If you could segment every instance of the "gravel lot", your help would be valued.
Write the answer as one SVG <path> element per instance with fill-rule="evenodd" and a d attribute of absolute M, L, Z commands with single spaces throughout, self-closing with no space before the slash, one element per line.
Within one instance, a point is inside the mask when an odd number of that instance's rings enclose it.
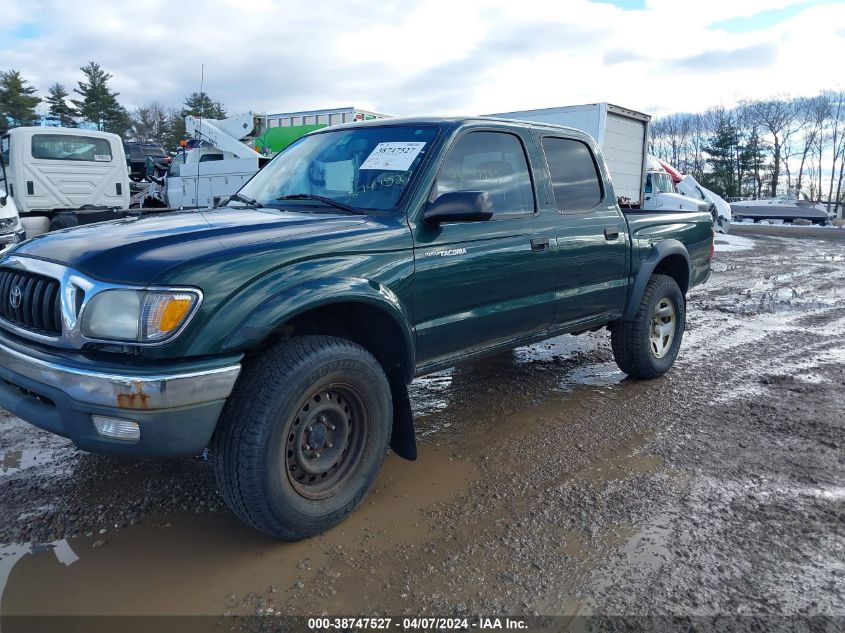
<path fill-rule="evenodd" d="M 421 438 L 420 459 L 411 464 L 390 456 L 376 490 L 350 520 L 323 536 L 296 544 L 277 543 L 250 531 L 228 513 L 216 491 L 210 465 L 198 458 L 173 461 L 136 461 L 79 453 L 68 443 L 0 413 L 0 614 L 109 614 L 512 614 L 626 616 L 766 616 L 770 625 L 792 626 L 791 616 L 845 616 L 845 241 L 758 236 L 745 233 L 721 241 L 710 281 L 689 297 L 688 327 L 677 366 L 662 379 L 646 382 L 626 379 L 613 363 L 607 333 L 563 337 L 420 379 L 411 388 Z"/>

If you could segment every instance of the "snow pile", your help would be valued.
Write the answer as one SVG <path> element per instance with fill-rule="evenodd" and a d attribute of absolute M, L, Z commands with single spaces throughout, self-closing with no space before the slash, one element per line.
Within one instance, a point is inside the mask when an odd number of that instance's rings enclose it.
<path fill-rule="evenodd" d="M 751 239 L 735 235 L 725 234 L 717 234 L 715 237 L 715 250 L 718 252 L 732 252 L 752 250 L 755 246 L 755 242 Z"/>

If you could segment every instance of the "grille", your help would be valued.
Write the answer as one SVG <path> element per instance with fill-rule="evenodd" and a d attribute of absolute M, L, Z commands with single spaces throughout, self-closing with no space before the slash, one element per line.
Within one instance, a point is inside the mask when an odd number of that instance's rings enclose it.
<path fill-rule="evenodd" d="M 61 335 L 61 319 L 60 284 L 58 280 L 37 274 L 0 267 L 0 318 L 17 326 L 30 330 L 51 335 Z"/>

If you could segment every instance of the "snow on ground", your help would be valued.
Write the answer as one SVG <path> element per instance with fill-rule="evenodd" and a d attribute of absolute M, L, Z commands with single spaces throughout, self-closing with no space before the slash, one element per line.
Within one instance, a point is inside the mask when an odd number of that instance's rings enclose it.
<path fill-rule="evenodd" d="M 715 250 L 718 252 L 731 252 L 752 250 L 756 243 L 751 239 L 735 235 L 725 234 L 716 234 L 715 239 Z"/>
<path fill-rule="evenodd" d="M 788 229 L 820 229 L 845 230 L 845 225 L 838 226 L 832 222 L 825 225 L 813 224 L 803 225 L 783 222 L 785 220 L 766 219 L 768 220 L 762 220 L 758 223 L 763 226 L 780 227 Z M 740 222 L 736 222 L 733 224 L 744 225 L 754 225 L 755 221 L 749 218 L 745 218 Z"/>

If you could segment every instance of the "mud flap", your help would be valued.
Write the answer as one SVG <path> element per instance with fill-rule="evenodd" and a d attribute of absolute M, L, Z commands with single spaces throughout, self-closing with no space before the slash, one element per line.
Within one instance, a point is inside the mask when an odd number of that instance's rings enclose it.
<path fill-rule="evenodd" d="M 417 451 L 412 411 L 406 383 L 404 373 L 400 367 L 396 367 L 389 377 L 393 404 L 393 424 L 390 444 L 390 448 L 398 455 L 403 458 L 412 461 L 417 460 Z"/>

